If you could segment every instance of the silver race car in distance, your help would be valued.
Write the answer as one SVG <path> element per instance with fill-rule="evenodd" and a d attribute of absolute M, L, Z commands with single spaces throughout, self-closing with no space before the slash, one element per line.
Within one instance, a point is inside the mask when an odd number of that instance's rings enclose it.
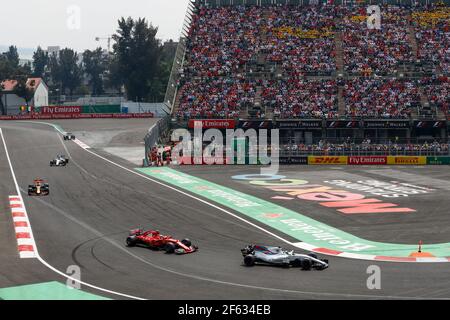
<path fill-rule="evenodd" d="M 75 140 L 76 138 L 74 134 L 72 133 L 66 133 L 63 135 L 63 139 L 66 140 Z"/>
<path fill-rule="evenodd" d="M 50 161 L 50 165 L 51 167 L 56 166 L 65 166 L 69 163 L 69 159 L 68 159 L 63 155 L 58 155 L 54 160 Z"/>
<path fill-rule="evenodd" d="M 328 259 L 318 259 L 314 252 L 307 255 L 303 254 L 294 253 L 294 251 L 289 251 L 285 250 L 280 247 L 274 247 L 254 245 L 250 245 L 241 250 L 244 260 L 244 264 L 249 267 L 257 264 L 266 265 L 272 265 L 286 267 L 297 267 L 303 270 L 309 270 L 313 269 L 318 270 L 323 270 L 329 267 Z"/>

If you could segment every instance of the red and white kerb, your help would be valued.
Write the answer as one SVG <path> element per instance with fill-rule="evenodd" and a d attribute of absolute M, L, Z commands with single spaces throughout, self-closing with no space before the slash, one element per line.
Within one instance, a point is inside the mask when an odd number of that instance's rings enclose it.
<path fill-rule="evenodd" d="M 36 246 L 31 229 L 28 217 L 24 208 L 23 203 L 19 196 L 9 196 L 9 199 L 16 236 L 20 258 L 36 258 Z"/>

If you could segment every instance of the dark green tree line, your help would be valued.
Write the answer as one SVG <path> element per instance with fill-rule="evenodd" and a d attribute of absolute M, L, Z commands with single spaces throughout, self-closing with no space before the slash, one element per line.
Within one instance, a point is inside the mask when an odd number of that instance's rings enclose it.
<path fill-rule="evenodd" d="M 114 41 L 113 52 L 108 53 L 100 48 L 79 53 L 69 48 L 62 49 L 59 53 L 50 55 L 39 46 L 34 53 L 32 63 L 21 66 L 16 46 L 11 46 L 7 52 L 0 54 L 0 80 L 10 79 L 20 81 L 16 91 L 23 97 L 27 97 L 26 86 L 23 86 L 23 79 L 30 77 L 42 77 L 54 95 L 57 91 L 61 94 L 81 94 L 101 95 L 112 91 L 121 92 L 124 87 L 128 100 L 149 101 L 163 101 L 177 46 L 176 42 L 170 41 L 163 43 L 157 36 L 158 28 L 153 26 L 144 18 L 121 18 L 118 22 L 118 28 L 116 34 L 112 37 Z M 3 113 L 3 106 L 0 98 L 0 107 Z M 0 97 L 4 89 L 0 87 Z"/>

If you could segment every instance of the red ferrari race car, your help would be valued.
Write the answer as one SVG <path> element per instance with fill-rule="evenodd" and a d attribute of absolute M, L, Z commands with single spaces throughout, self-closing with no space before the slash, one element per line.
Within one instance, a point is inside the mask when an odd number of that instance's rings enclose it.
<path fill-rule="evenodd" d="M 139 245 L 148 247 L 155 250 L 163 250 L 167 253 L 184 254 L 192 253 L 198 250 L 198 246 L 193 246 L 189 239 L 178 240 L 171 237 L 173 236 L 167 236 L 161 235 L 159 231 L 152 230 L 148 231 L 144 231 L 141 229 L 135 229 L 137 230 L 132 230 L 126 240 L 127 247 L 133 247 Z"/>

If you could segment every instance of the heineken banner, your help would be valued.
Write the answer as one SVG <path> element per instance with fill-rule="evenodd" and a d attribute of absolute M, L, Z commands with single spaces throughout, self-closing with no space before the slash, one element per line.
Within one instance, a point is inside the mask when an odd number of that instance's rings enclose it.
<path fill-rule="evenodd" d="M 427 164 L 430 165 L 450 165 L 450 157 L 427 157 Z"/>

